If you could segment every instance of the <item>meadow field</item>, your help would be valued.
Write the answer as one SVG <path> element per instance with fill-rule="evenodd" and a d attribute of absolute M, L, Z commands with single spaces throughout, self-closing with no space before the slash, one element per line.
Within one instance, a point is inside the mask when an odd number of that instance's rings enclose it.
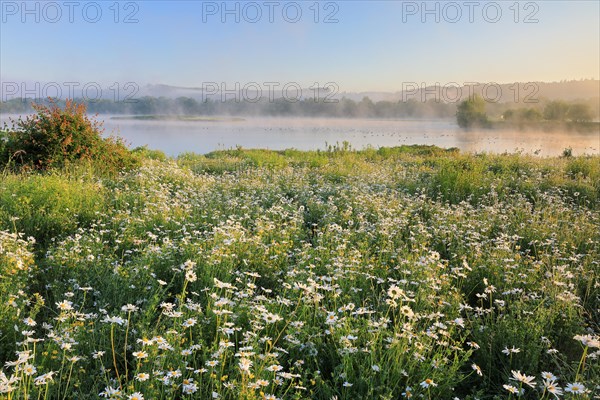
<path fill-rule="evenodd" d="M 202 155 L 184 154 L 173 160 L 156 151 L 140 150 L 141 165 L 127 172 L 108 174 L 80 165 L 40 173 L 0 171 L 0 396 L 5 399 L 287 399 L 596 399 L 600 398 L 600 156 L 535 157 L 523 154 L 470 154 L 425 145 L 355 151 L 341 144 L 324 151 L 227 150 Z"/>

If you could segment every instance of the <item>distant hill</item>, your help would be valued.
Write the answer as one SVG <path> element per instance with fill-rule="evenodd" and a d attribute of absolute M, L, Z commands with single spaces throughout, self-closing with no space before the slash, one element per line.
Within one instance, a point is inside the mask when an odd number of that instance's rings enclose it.
<path fill-rule="evenodd" d="M 207 99 L 218 101 L 222 99 L 231 100 L 237 94 L 241 100 L 246 99 L 254 100 L 260 97 L 269 98 L 269 91 L 271 90 L 274 98 L 281 98 L 284 84 L 270 87 L 267 85 L 260 84 L 260 92 L 256 90 L 254 86 L 249 84 L 247 89 L 241 84 L 236 87 L 231 84 L 223 86 L 226 91 L 222 93 L 219 87 L 218 91 L 211 83 L 207 83 L 202 87 L 187 87 L 173 86 L 161 84 L 149 84 L 141 87 L 136 97 L 141 97 L 145 96 L 174 98 L 181 97 L 186 97 L 201 101 Z M 300 99 L 304 99 L 317 96 L 323 98 L 331 94 L 330 90 L 323 88 L 314 88 L 290 87 L 287 92 L 290 97 L 295 98 L 297 92 Z M 342 98 L 339 95 L 334 98 Z M 219 82 L 217 86 L 222 85 Z"/>
<path fill-rule="evenodd" d="M 409 99 L 414 99 L 418 101 L 425 101 L 433 98 L 437 95 L 442 101 L 453 102 L 464 100 L 471 92 L 479 94 L 487 93 L 486 97 L 496 100 L 496 96 L 499 95 L 498 102 L 522 102 L 533 99 L 566 100 L 575 100 L 596 98 L 600 96 L 600 80 L 579 80 L 555 82 L 526 82 L 498 84 L 491 83 L 487 85 L 483 83 L 470 87 L 464 86 L 458 87 L 439 85 L 412 84 L 406 83 L 404 87 L 408 90 L 393 92 L 342 92 L 339 97 L 345 97 L 357 101 L 367 96 L 373 101 L 405 101 Z"/>
<path fill-rule="evenodd" d="M 496 99 L 497 94 L 499 102 L 523 102 L 536 99 L 565 100 L 592 99 L 600 96 L 600 80 L 589 79 L 555 82 L 528 82 L 497 84 L 479 84 L 471 88 L 464 86 L 456 88 L 433 85 L 427 86 L 421 83 L 405 84 L 405 91 L 385 92 L 377 91 L 355 92 L 340 92 L 332 96 L 338 99 L 345 98 L 360 102 L 365 96 L 375 102 L 380 101 L 390 101 L 394 102 L 411 99 L 419 101 L 424 101 L 438 97 L 442 101 L 453 102 L 464 100 L 469 94 L 470 90 L 481 95 L 485 89 L 488 98 Z M 219 100 L 223 95 L 220 91 L 215 94 L 210 94 L 201 87 L 182 87 L 159 84 L 150 84 L 140 88 L 138 97 L 146 96 L 175 98 L 180 97 L 189 97 L 198 100 L 209 98 L 213 100 Z M 309 88 L 302 88 L 303 98 L 314 96 L 314 90 Z M 249 98 L 253 98 L 257 95 L 256 91 L 249 90 L 243 94 Z M 331 93 L 326 89 L 321 89 L 318 94 L 323 98 Z M 276 97 L 281 97 L 281 86 L 275 90 Z M 268 97 L 268 90 L 265 86 L 263 96 Z M 230 84 L 227 89 L 235 89 Z M 228 100 L 234 95 L 227 95 Z"/>
<path fill-rule="evenodd" d="M 587 100 L 600 97 L 600 80 L 587 79 L 556 82 L 545 82 L 490 84 L 480 84 L 470 89 L 481 96 L 487 88 L 487 98 L 496 100 L 501 103 L 523 102 L 527 99 L 552 100 L 560 99 L 569 101 L 576 100 Z M 448 87 L 432 85 L 427 86 L 423 83 L 404 83 L 405 92 L 401 90 L 387 92 L 377 91 L 353 92 L 336 92 L 328 88 L 302 88 L 290 86 L 289 93 L 290 97 L 296 97 L 296 89 L 299 88 L 298 99 L 319 98 L 341 99 L 345 98 L 358 102 L 367 97 L 374 102 L 386 101 L 395 102 L 413 99 L 420 102 L 435 99 L 445 102 L 455 103 L 464 99 L 470 94 L 469 87 Z M 158 98 L 162 97 L 174 99 L 180 97 L 185 97 L 201 101 L 208 99 L 215 101 L 232 100 L 236 95 L 241 100 L 258 98 L 261 94 L 264 99 L 269 99 L 269 87 L 260 82 L 261 93 L 250 85 L 245 91 L 243 85 L 234 86 L 230 84 L 224 87 L 228 92 L 223 92 L 207 83 L 203 86 L 191 87 L 174 86 L 163 84 L 148 84 L 137 87 L 133 86 L 119 87 L 119 101 L 134 98 L 138 99 L 146 96 Z M 53 87 L 61 83 L 29 82 L 10 82 L 2 81 L 2 93 L 0 93 L 0 101 L 5 101 L 26 96 L 31 98 L 36 97 L 56 96 L 56 90 L 51 88 L 46 92 L 42 88 L 46 86 Z M 102 88 L 100 99 L 114 101 L 116 93 L 114 87 Z M 282 98 L 283 83 L 273 89 L 274 98 Z M 69 95 L 70 91 L 66 86 L 62 88 L 62 99 Z M 75 88 L 76 98 L 81 96 L 81 85 Z M 91 90 L 91 96 L 95 95 L 97 91 Z M 25 94 L 19 92 L 27 89 Z"/>

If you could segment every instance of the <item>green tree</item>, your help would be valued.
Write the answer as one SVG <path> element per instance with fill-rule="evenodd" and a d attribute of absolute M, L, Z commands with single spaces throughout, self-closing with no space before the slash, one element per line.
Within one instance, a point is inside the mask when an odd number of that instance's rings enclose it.
<path fill-rule="evenodd" d="M 519 110 L 519 114 L 518 116 L 519 120 L 524 121 L 540 121 L 542 118 L 542 113 L 539 111 L 533 108 L 525 108 Z"/>
<path fill-rule="evenodd" d="M 365 96 L 357 105 L 357 108 L 358 116 L 363 117 L 370 117 L 374 116 L 375 112 L 375 106 L 373 102 L 369 97 Z"/>
<path fill-rule="evenodd" d="M 343 99 L 340 102 L 340 107 L 342 116 L 349 117 L 353 117 L 357 115 L 357 106 L 355 102 L 353 100 L 345 98 L 341 98 Z"/>
<path fill-rule="evenodd" d="M 467 128 L 475 126 L 488 126 L 488 120 L 487 115 L 485 112 L 485 100 L 478 95 L 475 94 L 459 104 L 456 116 L 457 118 L 457 122 L 460 127 Z"/>
<path fill-rule="evenodd" d="M 198 113 L 198 103 L 195 99 L 186 97 L 178 97 L 175 101 L 177 108 L 177 112 L 181 114 L 192 115 Z"/>
<path fill-rule="evenodd" d="M 592 113 L 590 107 L 586 104 L 577 103 L 570 106 L 567 113 L 567 118 L 574 122 L 587 122 L 592 120 Z"/>
<path fill-rule="evenodd" d="M 506 121 L 512 121 L 515 117 L 515 111 L 512 109 L 508 109 L 502 114 L 502 118 Z"/>
<path fill-rule="evenodd" d="M 557 121 L 563 121 L 566 119 L 567 113 L 569 109 L 569 105 L 565 102 L 561 101 L 552 101 L 547 103 L 544 109 L 543 114 L 544 119 L 548 120 Z"/>

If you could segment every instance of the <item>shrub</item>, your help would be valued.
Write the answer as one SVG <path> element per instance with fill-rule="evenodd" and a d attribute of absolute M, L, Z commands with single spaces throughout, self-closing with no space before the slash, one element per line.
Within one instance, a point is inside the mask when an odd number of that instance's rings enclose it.
<path fill-rule="evenodd" d="M 81 161 L 90 161 L 101 171 L 112 172 L 133 167 L 138 164 L 138 159 L 126 147 L 122 139 L 113 137 L 104 138 L 100 135 L 103 131 L 102 123 L 89 118 L 86 114 L 86 108 L 84 104 L 78 104 L 71 100 L 67 100 L 64 109 L 59 107 L 54 101 L 50 100 L 49 106 L 38 104 L 31 104 L 37 113 L 23 119 L 11 120 L 12 127 L 5 126 L 6 131 L 6 138 L 3 158 L 12 160 L 16 166 L 27 169 L 45 170 L 63 167 L 68 164 Z"/>
<path fill-rule="evenodd" d="M 473 95 L 466 100 L 460 103 L 458 107 L 456 116 L 458 125 L 463 128 L 481 126 L 485 127 L 489 124 L 487 116 L 485 112 L 485 100 L 477 95 Z"/>
<path fill-rule="evenodd" d="M 144 158 L 156 160 L 160 161 L 164 161 L 168 160 L 166 155 L 163 151 L 150 149 L 149 149 L 146 144 L 145 146 L 140 146 L 133 149 L 132 152 L 139 155 Z"/>
<path fill-rule="evenodd" d="M 593 118 L 592 112 L 589 106 L 585 104 L 581 104 L 577 103 L 570 106 L 568 110 L 567 115 L 568 119 L 574 122 L 590 122 Z"/>
<path fill-rule="evenodd" d="M 566 118 L 569 109 L 569 105 L 563 101 L 552 101 L 547 103 L 544 109 L 543 115 L 544 119 L 548 120 L 559 121 L 564 121 Z"/>

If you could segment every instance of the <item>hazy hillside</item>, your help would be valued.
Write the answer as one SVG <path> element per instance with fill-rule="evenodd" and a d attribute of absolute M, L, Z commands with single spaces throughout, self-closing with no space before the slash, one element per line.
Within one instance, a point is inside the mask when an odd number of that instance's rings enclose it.
<path fill-rule="evenodd" d="M 529 82 L 496 84 L 492 83 L 482 83 L 478 85 L 455 87 L 449 84 L 405 83 L 404 88 L 393 92 L 380 92 L 376 91 L 360 92 L 346 92 L 342 91 L 332 96 L 339 99 L 344 97 L 352 100 L 359 101 L 368 96 L 372 101 L 399 101 L 413 99 L 425 101 L 439 96 L 440 100 L 450 102 L 463 99 L 469 95 L 470 90 L 480 94 L 486 89 L 488 97 L 495 99 L 500 88 L 499 102 L 522 102 L 526 99 L 557 99 L 570 100 L 594 98 L 600 96 L 600 81 L 588 79 L 556 82 Z M 140 88 L 139 96 L 166 97 L 190 97 L 198 100 L 208 98 L 213 100 L 222 98 L 222 93 L 206 94 L 202 87 L 180 87 L 161 84 L 150 84 Z M 307 88 L 301 90 L 305 97 L 314 95 L 314 90 Z M 253 99 L 256 92 L 249 91 L 243 95 Z M 320 96 L 325 97 L 328 93 L 323 89 Z M 230 85 L 225 88 L 235 90 L 234 86 Z M 269 94 L 265 89 L 264 97 Z M 227 98 L 232 98 L 231 94 Z"/>

